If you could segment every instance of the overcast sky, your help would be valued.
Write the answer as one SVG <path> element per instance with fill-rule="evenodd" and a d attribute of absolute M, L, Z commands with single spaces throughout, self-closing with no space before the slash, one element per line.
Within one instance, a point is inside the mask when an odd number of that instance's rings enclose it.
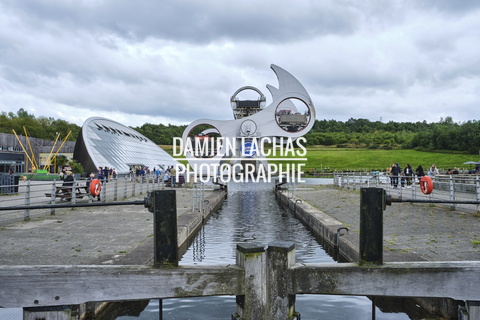
<path fill-rule="evenodd" d="M 279 86 L 276 77 L 270 67 L 272 63 L 284 68 L 302 83 L 311 97 L 317 111 L 317 119 L 346 121 L 350 118 L 403 122 L 427 121 L 435 123 L 448 116 L 457 122 L 480 119 L 480 0 L 408 0 L 404 1 L 310 0 L 223 1 L 217 0 L 110 0 L 1 0 L 0 5 L 0 111 L 16 113 L 20 107 L 37 117 L 43 116 L 63 119 L 81 125 L 90 116 L 108 117 L 128 126 L 139 126 L 145 123 L 186 124 L 200 118 L 233 120 L 229 99 L 236 90 L 247 85 L 260 89 L 267 97 L 267 105 L 272 101 L 266 85 Z M 255 92 L 244 92 L 240 98 L 256 98 Z"/>

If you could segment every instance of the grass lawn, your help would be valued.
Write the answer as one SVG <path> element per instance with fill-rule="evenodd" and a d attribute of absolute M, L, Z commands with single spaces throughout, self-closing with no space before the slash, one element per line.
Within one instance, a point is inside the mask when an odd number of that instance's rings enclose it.
<path fill-rule="evenodd" d="M 476 155 L 449 153 L 416 151 L 412 149 L 402 150 L 385 150 L 346 148 L 310 147 L 307 151 L 305 166 L 306 169 L 315 168 L 319 171 L 326 168 L 330 168 L 330 171 L 339 171 L 352 170 L 359 171 L 384 170 L 392 164 L 398 162 L 403 169 L 408 162 L 414 170 L 420 165 L 427 169 L 434 163 L 439 169 L 460 168 L 470 169 L 473 166 L 462 164 L 468 161 L 480 161 L 480 156 Z"/>
<path fill-rule="evenodd" d="M 393 163 L 399 163 L 403 169 L 408 162 L 414 170 L 421 164 L 424 169 L 428 169 L 432 164 L 436 164 L 439 169 L 447 169 L 456 167 L 461 168 L 470 169 L 472 165 L 464 165 L 463 163 L 469 161 L 480 161 L 479 155 L 416 151 L 412 149 L 400 150 L 386 150 L 342 148 L 313 147 L 315 148 L 307 148 L 307 157 L 306 168 L 317 168 L 317 170 L 328 168 L 339 171 L 349 170 L 384 170 Z"/>
<path fill-rule="evenodd" d="M 319 171 L 326 168 L 330 168 L 330 171 L 341 171 L 352 170 L 359 171 L 384 170 L 393 163 L 399 163 L 403 169 L 408 162 L 415 171 L 418 165 L 422 165 L 425 170 L 429 168 L 432 164 L 436 164 L 439 169 L 460 168 L 471 169 L 472 165 L 464 165 L 463 163 L 469 161 L 480 161 L 480 155 L 474 155 L 454 153 L 428 152 L 416 151 L 412 149 L 398 150 L 381 150 L 371 149 L 349 148 L 319 147 L 307 147 L 307 156 L 301 158 L 307 158 L 307 161 L 297 162 L 300 163 L 305 163 L 304 172 L 310 168 L 315 168 Z M 173 146 L 164 145 L 160 146 L 171 155 Z M 279 163 L 282 161 L 269 161 L 272 163 Z M 277 154 L 276 158 L 281 158 Z"/>

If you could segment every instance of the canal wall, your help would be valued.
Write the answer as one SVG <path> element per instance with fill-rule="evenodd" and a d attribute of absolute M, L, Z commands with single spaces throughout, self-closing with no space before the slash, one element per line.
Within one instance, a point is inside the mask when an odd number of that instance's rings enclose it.
<path fill-rule="evenodd" d="M 177 237 L 179 252 L 180 256 L 187 250 L 191 242 L 206 220 L 221 207 L 227 195 L 226 190 L 220 189 L 206 192 L 202 208 L 192 210 L 192 202 L 190 194 L 183 191 L 177 193 Z M 77 313 L 79 320 L 86 320 L 95 318 L 102 314 L 109 314 L 114 309 L 117 313 L 119 308 L 123 308 L 123 304 L 116 302 L 88 302 L 78 306 L 76 310 L 72 310 Z M 153 242 L 150 238 L 148 241 L 140 245 L 128 255 L 115 261 L 115 264 L 135 264 L 141 262 L 145 264 L 153 264 Z M 136 304 L 143 304 L 145 301 L 137 301 Z M 140 305 L 139 309 L 144 310 Z"/>
<path fill-rule="evenodd" d="M 304 191 L 296 190 L 296 195 L 292 198 L 291 193 L 280 190 L 275 191 L 277 199 L 281 206 L 293 212 L 296 217 L 305 224 L 318 239 L 328 253 L 339 262 L 359 262 L 360 248 L 358 231 L 360 218 L 359 214 L 360 202 L 354 201 L 351 192 L 346 196 L 340 193 L 344 190 L 338 188 L 338 192 L 329 192 L 327 196 L 321 195 L 322 191 Z M 384 233 L 385 244 L 393 247 L 394 240 L 401 237 L 420 240 L 424 244 L 416 243 L 409 243 L 401 249 L 386 248 L 383 253 L 384 261 L 426 261 L 433 260 L 443 254 L 445 260 L 458 260 L 457 251 L 465 254 L 459 258 L 466 260 L 478 260 L 479 256 L 476 250 L 469 252 L 463 247 L 461 251 L 456 245 L 439 245 L 440 234 L 445 234 L 450 239 L 449 243 L 455 243 L 453 236 L 457 232 L 453 229 L 456 225 L 443 220 L 441 215 L 435 216 L 439 223 L 438 231 L 433 231 L 432 223 L 427 220 L 419 208 L 428 208 L 424 207 L 413 207 L 407 209 L 415 212 L 415 219 L 397 215 L 396 219 L 397 224 L 390 220 L 385 224 L 386 232 L 392 224 L 395 229 L 395 235 L 390 237 L 389 232 Z M 437 314 L 450 319 L 457 319 L 458 302 L 452 299 L 438 298 L 414 298 L 413 301 L 432 314 Z M 332 202 L 331 206 L 336 206 L 336 214 L 346 222 L 341 222 L 330 215 L 307 203 L 305 199 L 320 207 L 322 201 Z M 420 230 L 430 229 L 432 233 L 420 235 L 415 229 L 418 222 Z M 423 251 L 435 252 L 434 259 L 429 259 L 427 255 L 423 254 Z M 349 233 L 342 229 L 348 227 Z M 437 244 L 437 246 L 432 246 L 430 242 Z M 341 203 L 348 203 L 348 205 L 341 205 Z M 338 214 L 343 210 L 345 214 Z M 391 219 L 390 215 L 387 219 Z"/>
<path fill-rule="evenodd" d="M 177 212 L 178 244 L 181 253 L 185 252 L 188 248 L 190 240 L 192 240 L 205 221 L 215 212 L 220 208 L 227 195 L 226 190 L 218 189 L 208 193 L 205 199 L 201 210 L 194 210 L 190 207 L 186 210 L 183 208 L 177 208 L 181 212 Z"/>
<path fill-rule="evenodd" d="M 344 260 L 352 262 L 359 262 L 359 242 L 358 237 L 348 237 L 345 230 L 339 228 L 345 228 L 346 225 L 328 215 L 300 199 L 290 198 L 287 192 L 276 191 L 276 196 L 280 204 L 294 213 L 295 216 L 306 225 L 319 240 L 324 247 L 325 250 L 337 260 Z"/>

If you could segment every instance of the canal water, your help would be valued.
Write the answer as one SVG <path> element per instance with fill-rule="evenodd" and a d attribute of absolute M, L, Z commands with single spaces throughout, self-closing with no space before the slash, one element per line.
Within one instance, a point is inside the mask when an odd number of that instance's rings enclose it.
<path fill-rule="evenodd" d="M 296 261 L 307 263 L 330 263 L 334 261 L 323 249 L 312 234 L 290 213 L 281 208 L 277 203 L 273 191 L 273 185 L 269 184 L 249 183 L 237 183 L 228 185 L 229 190 L 228 197 L 221 209 L 210 218 L 180 261 L 180 265 L 200 265 L 235 264 L 236 244 L 244 242 L 249 242 L 266 245 L 273 241 L 290 241 L 295 243 Z M 372 319 L 372 301 L 365 297 L 350 296 L 305 295 L 297 295 L 296 302 L 296 309 L 301 315 L 302 320 L 317 319 Z M 163 300 L 163 320 L 169 320 L 222 320 L 231 319 L 231 314 L 236 311 L 235 296 L 221 296 L 217 297 L 167 299 Z M 137 319 L 148 320 L 159 320 L 159 300 L 152 300 L 144 310 L 137 316 L 120 316 L 117 320 Z M 410 319 L 405 313 L 385 313 L 376 307 L 376 319 L 397 320 Z"/>

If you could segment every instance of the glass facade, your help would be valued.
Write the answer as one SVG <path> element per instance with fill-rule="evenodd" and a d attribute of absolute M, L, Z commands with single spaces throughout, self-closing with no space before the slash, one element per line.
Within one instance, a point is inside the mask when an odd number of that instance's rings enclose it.
<path fill-rule="evenodd" d="M 81 133 L 77 139 L 74 154 L 74 158 L 82 164 L 86 173 L 92 172 L 96 173 L 99 167 L 115 168 L 117 174 L 125 174 L 129 173 L 131 169 L 141 166 L 147 166 L 152 170 L 159 167 L 163 168 L 167 166 L 179 164 L 176 160 L 164 150 L 148 139 L 136 131 L 119 123 L 105 118 L 94 117 L 86 120 L 83 125 Z"/>
<path fill-rule="evenodd" d="M 0 173 L 6 173 L 11 169 L 13 169 L 13 172 L 17 173 L 21 173 L 25 172 L 25 156 L 24 154 L 14 153 L 1 153 L 0 156 Z"/>

